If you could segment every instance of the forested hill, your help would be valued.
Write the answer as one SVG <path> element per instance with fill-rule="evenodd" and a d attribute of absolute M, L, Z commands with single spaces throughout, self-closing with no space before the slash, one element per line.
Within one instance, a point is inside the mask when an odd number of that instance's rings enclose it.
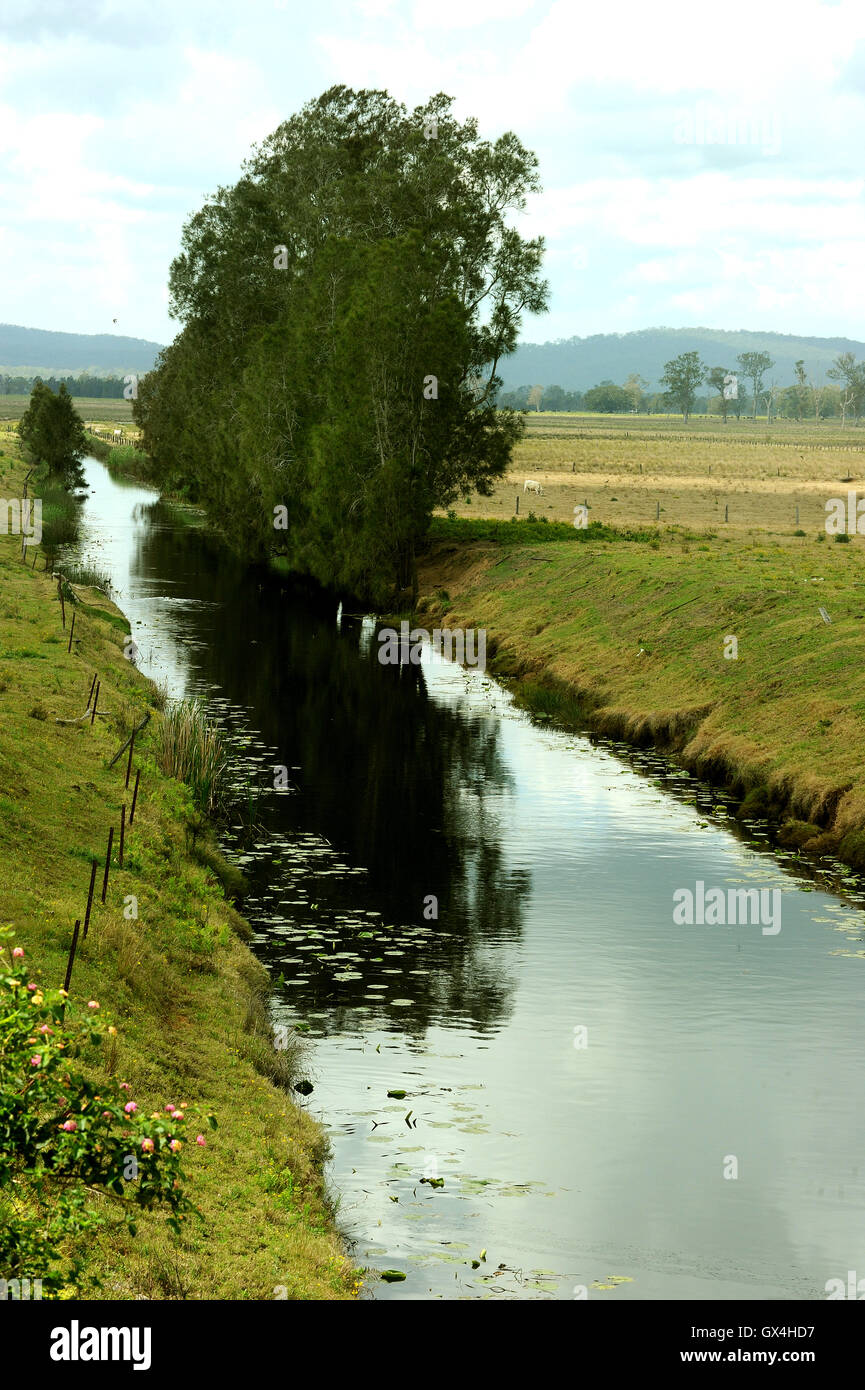
<path fill-rule="evenodd" d="M 857 358 L 865 356 L 865 343 L 843 338 L 800 337 L 769 332 L 729 331 L 706 328 L 669 328 L 659 327 L 621 334 L 603 334 L 535 344 L 521 342 L 514 354 L 503 360 L 499 370 L 507 391 L 525 384 L 548 386 L 556 384 L 569 391 L 583 391 L 606 379 L 620 384 L 633 372 L 647 379 L 650 389 L 658 389 L 665 362 L 685 352 L 698 351 L 708 367 L 721 366 L 734 368 L 737 354 L 752 351 L 768 352 L 775 364 L 767 379 L 775 378 L 780 386 L 793 382 L 795 361 L 803 359 L 809 377 L 817 384 L 826 384 L 826 370 L 840 353 L 851 351 Z"/>
<path fill-rule="evenodd" d="M 737 354 L 748 351 L 767 351 L 776 364 L 771 373 L 782 386 L 794 381 L 794 363 L 801 358 L 814 384 L 826 384 L 826 370 L 838 354 L 851 350 L 857 358 L 865 357 L 865 343 L 843 338 L 800 337 L 769 332 L 729 331 L 706 328 L 666 328 L 660 327 L 619 334 L 603 334 L 542 343 L 521 343 L 514 354 L 504 359 L 499 369 L 507 391 L 525 384 L 548 386 L 557 384 L 570 391 L 584 391 L 605 379 L 621 383 L 634 372 L 648 380 L 649 390 L 658 389 L 665 362 L 684 352 L 697 350 L 708 366 L 734 367 Z M 143 339 L 110 334 L 90 335 L 50 331 L 0 323 L 0 372 L 24 367 L 41 374 L 146 372 L 151 369 L 162 345 Z"/>
<path fill-rule="evenodd" d="M 0 323 L 0 371 L 15 368 L 28 368 L 47 373 L 63 374 L 85 370 L 117 373 L 150 371 L 162 345 L 147 340 L 110 334 L 93 335 L 43 330 Z"/>

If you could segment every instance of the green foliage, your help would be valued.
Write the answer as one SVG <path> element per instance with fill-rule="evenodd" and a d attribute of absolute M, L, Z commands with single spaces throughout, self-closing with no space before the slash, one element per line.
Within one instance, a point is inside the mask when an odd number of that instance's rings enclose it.
<path fill-rule="evenodd" d="M 682 412 L 683 418 L 687 420 L 694 406 L 697 388 L 706 378 L 706 368 L 697 351 L 683 353 L 666 363 L 661 380 L 667 389 L 666 396 Z"/>
<path fill-rule="evenodd" d="M 539 275 L 543 243 L 522 239 L 505 220 L 538 188 L 537 160 L 509 133 L 492 143 L 478 139 L 476 121 L 456 122 L 450 98 L 439 95 L 411 113 L 383 92 L 334 87 L 285 123 L 254 152 L 236 186 L 221 190 L 188 222 L 171 274 L 172 311 L 185 327 L 140 385 L 134 412 L 159 483 L 199 500 L 233 545 L 248 555 L 283 557 L 291 567 L 360 597 L 377 600 L 415 583 L 415 552 L 434 509 L 475 490 L 486 496 L 505 471 L 524 424 L 516 411 L 496 409 L 498 362 L 516 346 L 521 311 L 542 312 L 547 290 Z"/>
<path fill-rule="evenodd" d="M 589 411 L 596 411 L 602 413 L 619 413 L 631 410 L 632 404 L 630 395 L 624 388 L 609 381 L 605 381 L 585 392 L 583 399 L 583 409 Z"/>
<path fill-rule="evenodd" d="M 71 1249 L 96 1228 L 111 1223 L 113 1210 L 134 1236 L 136 1212 L 164 1207 L 169 1212 L 168 1223 L 178 1233 L 191 1205 L 180 1155 L 186 1141 L 184 1113 L 169 1105 L 162 1114 L 142 1117 L 126 1083 L 101 1073 L 105 1046 L 111 1047 L 116 1030 L 98 1017 L 98 1001 L 90 1001 L 86 1018 L 65 1020 L 66 997 L 63 991 L 45 989 L 29 980 L 22 947 L 11 948 L 13 933 L 7 927 L 0 930 L 0 1264 L 4 1278 L 41 1278 L 44 1292 L 57 1294 L 78 1287 L 81 1261 Z"/>
<path fill-rule="evenodd" d="M 79 486 L 83 481 L 81 461 L 88 449 L 88 438 L 81 418 L 76 411 L 65 384 L 61 384 L 56 394 L 38 378 L 32 392 L 29 405 L 19 423 L 18 432 L 34 461 L 45 465 L 50 476 L 68 488 Z"/>

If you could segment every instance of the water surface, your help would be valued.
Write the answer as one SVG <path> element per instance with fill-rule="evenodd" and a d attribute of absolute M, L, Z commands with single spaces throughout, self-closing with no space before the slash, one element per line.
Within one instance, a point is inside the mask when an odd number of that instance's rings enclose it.
<path fill-rule="evenodd" d="M 759 826 L 736 827 L 725 798 L 651 754 L 552 730 L 517 709 L 508 690 L 481 674 L 426 658 L 421 668 L 380 666 L 373 623 L 312 592 L 242 568 L 197 531 L 174 524 L 148 490 L 115 481 L 91 459 L 81 554 L 111 574 L 115 599 L 132 622 L 141 668 L 177 696 L 199 695 L 232 736 L 237 784 L 246 787 L 257 828 L 230 827 L 224 841 L 251 881 L 245 912 L 255 930 L 255 950 L 272 971 L 276 1021 L 305 1029 L 313 1091 L 305 1103 L 330 1131 L 334 1153 L 329 1175 L 358 1264 L 406 1272 L 404 1283 L 375 1284 L 375 1297 L 663 1299 L 825 1297 L 825 1281 L 865 1267 L 864 1119 L 861 1050 L 865 941 L 860 883 L 838 864 L 816 877 L 792 853 L 775 853 Z M 783 928 L 773 937 L 756 926 L 677 926 L 672 894 L 699 881 L 709 886 L 780 889 Z"/>

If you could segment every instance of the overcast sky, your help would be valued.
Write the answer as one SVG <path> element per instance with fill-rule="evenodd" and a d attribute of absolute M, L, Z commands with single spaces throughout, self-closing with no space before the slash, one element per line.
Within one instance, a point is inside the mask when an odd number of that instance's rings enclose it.
<path fill-rule="evenodd" d="M 590 4 L 574 0 L 153 0 L 7 0 L 0 15 L 0 320 L 44 329 L 121 333 L 167 342 L 178 329 L 167 313 L 166 279 L 184 221 L 219 184 L 235 182 L 249 147 L 328 86 L 383 87 L 411 107 L 439 90 L 455 96 L 458 116 L 476 115 L 486 137 L 512 128 L 539 156 L 544 187 L 522 220 L 525 231 L 547 237 L 551 310 L 524 321 L 522 337 L 533 341 L 663 325 L 761 329 L 826 336 L 865 337 L 865 172 L 865 0 L 726 0 L 712 7 L 684 0 Z"/>

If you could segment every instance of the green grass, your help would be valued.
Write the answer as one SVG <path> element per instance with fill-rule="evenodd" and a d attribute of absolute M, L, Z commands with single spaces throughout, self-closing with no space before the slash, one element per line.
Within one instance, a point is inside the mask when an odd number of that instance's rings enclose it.
<path fill-rule="evenodd" d="M 440 532 L 421 568 L 422 599 L 418 610 L 433 617 L 446 612 L 449 625 L 486 629 L 495 654 L 489 669 L 518 677 L 536 707 L 551 716 L 640 744 L 655 743 L 676 753 L 685 766 L 744 793 L 759 786 L 772 813 L 822 828 L 821 847 L 865 868 L 865 540 L 856 536 L 844 547 L 826 546 L 825 536 L 741 538 L 668 531 L 652 543 L 619 544 L 609 536 L 578 547 L 562 538 L 542 547 L 486 544 L 478 532 L 473 546 L 447 544 L 459 531 Z M 738 659 L 724 659 L 725 637 L 737 637 Z M 820 606 L 829 611 L 831 625 L 821 619 Z"/>
<path fill-rule="evenodd" d="M 484 541 L 499 545 L 531 545 L 556 542 L 584 543 L 602 540 L 615 541 L 651 541 L 656 535 L 655 530 L 614 527 L 592 522 L 585 528 L 577 528 L 562 522 L 552 522 L 527 514 L 524 518 L 507 520 L 458 517 L 433 517 L 428 534 L 430 543 L 451 542 L 462 544 L 474 541 Z"/>
<path fill-rule="evenodd" d="M 68 655 L 51 577 L 20 564 L 17 537 L 0 537 L 0 921 L 13 926 L 34 979 L 62 983 L 74 919 L 83 916 L 92 856 L 102 865 L 109 825 L 119 826 L 126 758 L 108 768 L 129 727 L 150 709 L 151 723 L 136 744 L 135 764 L 141 771 L 139 799 L 121 870 L 115 850 L 105 906 L 96 899 L 88 935 L 75 958 L 69 1016 L 83 1013 L 92 997 L 118 1027 L 117 1048 L 104 1064 L 131 1084 L 137 1101 L 149 1111 L 185 1101 L 217 1115 L 219 1127 L 202 1150 L 190 1145 L 191 1194 L 205 1220 L 189 1222 L 178 1240 L 157 1214 L 140 1220 L 137 1237 L 107 1230 L 87 1247 L 87 1272 L 102 1275 L 102 1297 L 119 1298 L 271 1299 L 279 1285 L 297 1299 L 343 1299 L 356 1290 L 353 1269 L 340 1247 L 321 1173 L 326 1144 L 322 1130 L 293 1102 L 293 1081 L 305 1072 L 300 1039 L 286 1052 L 273 1050 L 267 1007 L 269 979 L 245 944 L 250 929 L 227 900 L 222 885 L 236 879 L 208 840 L 188 786 L 160 772 L 155 757 L 160 719 L 158 693 L 121 655 L 125 620 L 92 590 L 77 611 L 75 635 L 81 642 Z M 94 671 L 102 681 L 97 722 L 58 724 L 83 714 Z M 13 481 L 20 491 L 24 469 L 20 462 Z"/>

